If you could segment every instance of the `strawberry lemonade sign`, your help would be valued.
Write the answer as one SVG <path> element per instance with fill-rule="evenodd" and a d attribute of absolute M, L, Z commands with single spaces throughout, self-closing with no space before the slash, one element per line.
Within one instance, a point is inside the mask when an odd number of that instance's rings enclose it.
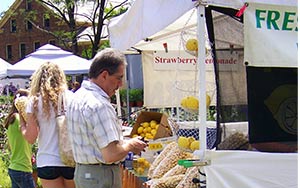
<path fill-rule="evenodd" d="M 161 70 L 189 70 L 193 71 L 197 70 L 197 57 L 190 55 L 190 54 L 183 51 L 170 51 L 167 53 L 164 51 L 158 51 L 154 52 L 153 66 L 154 70 L 158 71 Z M 240 65 L 241 65 L 241 61 L 239 57 L 241 56 L 238 52 L 220 51 L 216 53 L 218 58 L 217 62 L 219 65 L 219 70 L 222 71 L 236 71 L 238 70 Z M 207 57 L 204 63 L 206 64 L 206 70 L 208 71 L 212 71 L 213 69 L 213 60 L 211 57 Z"/>

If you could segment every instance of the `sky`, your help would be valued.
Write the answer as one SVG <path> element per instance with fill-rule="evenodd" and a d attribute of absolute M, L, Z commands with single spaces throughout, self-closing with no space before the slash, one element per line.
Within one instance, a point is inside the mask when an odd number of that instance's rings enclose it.
<path fill-rule="evenodd" d="M 2 12 L 6 10 L 8 10 L 9 7 L 11 7 L 9 6 L 13 4 L 14 0 L 0 0 L 1 1 L 0 4 L 0 12 Z"/>

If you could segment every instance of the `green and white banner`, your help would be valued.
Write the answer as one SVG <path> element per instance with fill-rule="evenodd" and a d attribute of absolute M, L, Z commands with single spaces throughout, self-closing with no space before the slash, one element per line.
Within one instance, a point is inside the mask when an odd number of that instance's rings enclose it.
<path fill-rule="evenodd" d="M 244 14 L 244 40 L 245 60 L 250 66 L 271 67 L 297 67 L 298 53 L 298 15 L 297 6 L 270 5 L 254 3 L 249 3 Z"/>

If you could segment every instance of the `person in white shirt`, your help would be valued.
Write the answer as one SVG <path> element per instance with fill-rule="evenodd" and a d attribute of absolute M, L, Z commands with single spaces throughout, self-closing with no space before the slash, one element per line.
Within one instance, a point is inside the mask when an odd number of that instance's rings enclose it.
<path fill-rule="evenodd" d="M 50 62 L 46 62 L 41 65 L 34 73 L 31 78 L 29 100 L 26 107 L 27 117 L 27 123 L 21 121 L 21 131 L 28 142 L 32 144 L 37 140 L 38 144 L 37 161 L 37 167 L 38 177 L 40 178 L 43 188 L 74 188 L 75 184 L 73 179 L 75 168 L 73 167 L 67 167 L 61 160 L 59 152 L 58 131 L 56 124 L 56 118 L 59 95 L 64 92 L 68 93 L 67 86 L 66 77 L 62 69 L 56 64 Z"/>
<path fill-rule="evenodd" d="M 123 140 L 121 125 L 119 122 L 114 108 L 110 102 L 110 97 L 114 95 L 116 90 L 122 86 L 122 82 L 126 65 L 125 55 L 115 49 L 107 48 L 98 53 L 93 60 L 89 72 L 89 80 L 83 81 L 81 87 L 75 93 L 73 99 L 68 106 L 67 110 L 68 126 L 70 133 L 72 136 L 71 140 L 74 157 L 76 162 L 75 179 L 76 188 L 96 187 L 99 188 L 122 188 L 121 174 L 119 164 L 125 158 L 129 152 L 138 153 L 144 150 L 147 145 L 140 137 L 133 138 L 129 140 Z"/>

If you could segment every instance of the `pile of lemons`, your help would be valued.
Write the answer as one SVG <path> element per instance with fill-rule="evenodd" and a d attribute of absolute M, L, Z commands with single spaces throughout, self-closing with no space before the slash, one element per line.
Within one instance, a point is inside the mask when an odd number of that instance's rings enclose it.
<path fill-rule="evenodd" d="M 179 148 L 186 150 L 190 150 L 192 151 L 199 150 L 200 146 L 200 142 L 193 137 L 192 136 L 188 137 L 180 136 L 177 141 Z"/>
<path fill-rule="evenodd" d="M 161 143 L 148 143 L 148 149 L 151 150 L 159 150 L 163 149 L 163 147 Z"/>
<path fill-rule="evenodd" d="M 147 139 L 153 139 L 155 136 L 157 132 L 157 130 L 159 126 L 159 125 L 156 120 L 152 120 L 149 122 L 145 122 L 141 123 L 137 130 L 137 133 L 132 136 L 133 137 L 140 136 Z"/>
<path fill-rule="evenodd" d="M 182 97 L 181 104 L 180 102 L 182 108 L 195 112 L 197 112 L 199 108 L 199 101 L 196 97 L 192 96 L 188 96 L 183 98 Z M 206 96 L 206 107 L 208 108 L 210 106 L 211 100 L 210 96 L 207 93 Z"/>
<path fill-rule="evenodd" d="M 141 157 L 140 158 L 134 159 L 133 164 L 133 168 L 136 174 L 137 173 L 138 175 L 142 175 L 146 172 L 144 171 L 149 168 L 151 164 L 150 163 L 150 162 L 145 159 L 146 158 Z"/>

